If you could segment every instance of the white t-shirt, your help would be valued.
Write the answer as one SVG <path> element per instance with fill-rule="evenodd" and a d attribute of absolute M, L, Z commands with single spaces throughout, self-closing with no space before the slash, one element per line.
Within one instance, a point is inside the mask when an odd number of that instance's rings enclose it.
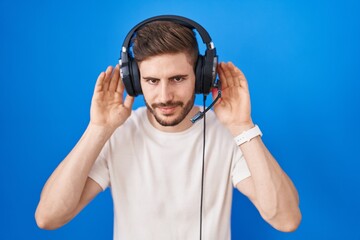
<path fill-rule="evenodd" d="M 152 126 L 147 117 L 146 108 L 142 107 L 133 112 L 127 121 L 117 129 L 102 150 L 89 175 L 94 180 L 104 189 L 110 186 L 114 205 L 114 240 L 176 240 L 199 239 L 200 223 L 200 212 L 201 182 L 203 147 L 203 121 L 199 121 L 183 132 L 173 133 L 162 132 Z M 209 240 L 221 240 L 230 239 L 230 221 L 232 194 L 233 186 L 250 175 L 245 159 L 229 132 L 217 119 L 213 111 L 209 111 L 206 115 L 206 135 L 204 189 L 202 225 L 202 238 Z"/>

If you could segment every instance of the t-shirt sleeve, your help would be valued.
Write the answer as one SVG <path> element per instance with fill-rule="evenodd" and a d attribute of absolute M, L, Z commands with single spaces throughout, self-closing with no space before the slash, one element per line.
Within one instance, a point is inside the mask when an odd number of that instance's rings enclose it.
<path fill-rule="evenodd" d="M 236 146 L 236 148 L 234 151 L 234 160 L 232 168 L 232 182 L 234 187 L 241 181 L 250 176 L 251 176 L 251 174 L 248 167 L 245 159 L 243 154 L 240 149 Z"/>
<path fill-rule="evenodd" d="M 108 187 L 110 186 L 110 177 L 109 172 L 108 163 L 105 156 L 108 148 L 105 145 L 95 162 L 88 176 L 96 182 L 102 187 L 103 191 Z"/>

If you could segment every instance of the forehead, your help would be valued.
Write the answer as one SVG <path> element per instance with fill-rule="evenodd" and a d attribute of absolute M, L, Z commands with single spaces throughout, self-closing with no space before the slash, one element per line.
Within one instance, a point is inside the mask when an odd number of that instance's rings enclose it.
<path fill-rule="evenodd" d="M 140 73 L 142 77 L 165 77 L 171 75 L 182 74 L 186 73 L 189 74 L 193 71 L 193 67 L 188 56 L 184 53 L 177 53 L 175 54 L 166 54 L 150 57 L 144 60 L 139 63 L 139 67 Z"/>

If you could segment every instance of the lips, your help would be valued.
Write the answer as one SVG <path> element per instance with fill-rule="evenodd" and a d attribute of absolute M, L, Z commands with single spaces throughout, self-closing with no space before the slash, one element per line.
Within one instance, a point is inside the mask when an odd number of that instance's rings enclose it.
<path fill-rule="evenodd" d="M 153 110 L 157 109 L 162 115 L 166 116 L 170 116 L 174 114 L 176 112 L 177 108 L 178 107 L 182 107 L 183 105 L 183 103 L 179 101 L 175 102 L 159 103 L 155 103 L 151 105 Z"/>
<path fill-rule="evenodd" d="M 170 115 L 174 114 L 175 110 L 176 112 L 176 107 L 178 106 L 169 106 L 165 107 L 157 107 L 162 114 L 165 115 Z"/>

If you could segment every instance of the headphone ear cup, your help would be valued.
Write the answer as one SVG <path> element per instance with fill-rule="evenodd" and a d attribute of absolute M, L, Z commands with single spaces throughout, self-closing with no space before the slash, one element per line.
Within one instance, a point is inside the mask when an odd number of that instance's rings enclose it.
<path fill-rule="evenodd" d="M 216 54 L 214 50 L 207 50 L 203 61 L 203 77 L 202 81 L 203 86 L 202 91 L 203 89 L 203 94 L 209 94 L 214 83 L 216 78 L 217 72 L 217 58 Z"/>
<path fill-rule="evenodd" d="M 203 69 L 204 57 L 201 55 L 199 55 L 197 61 L 195 69 L 195 78 L 196 76 L 195 85 L 195 93 L 198 94 L 202 94 L 203 92 Z"/>
<path fill-rule="evenodd" d="M 127 60 L 127 59 L 128 58 L 123 56 L 122 59 L 125 59 L 126 59 L 126 61 L 124 60 L 123 60 L 121 64 L 120 71 L 121 77 L 125 88 L 128 95 L 132 96 L 136 96 L 135 93 L 132 81 L 131 66 L 131 65 Z"/>
<path fill-rule="evenodd" d="M 132 82 L 132 83 L 134 90 L 134 96 L 136 96 L 140 94 L 142 94 L 142 92 L 140 80 L 140 73 L 136 61 L 132 60 L 130 64 L 130 73 L 132 77 L 131 76 Z"/>

